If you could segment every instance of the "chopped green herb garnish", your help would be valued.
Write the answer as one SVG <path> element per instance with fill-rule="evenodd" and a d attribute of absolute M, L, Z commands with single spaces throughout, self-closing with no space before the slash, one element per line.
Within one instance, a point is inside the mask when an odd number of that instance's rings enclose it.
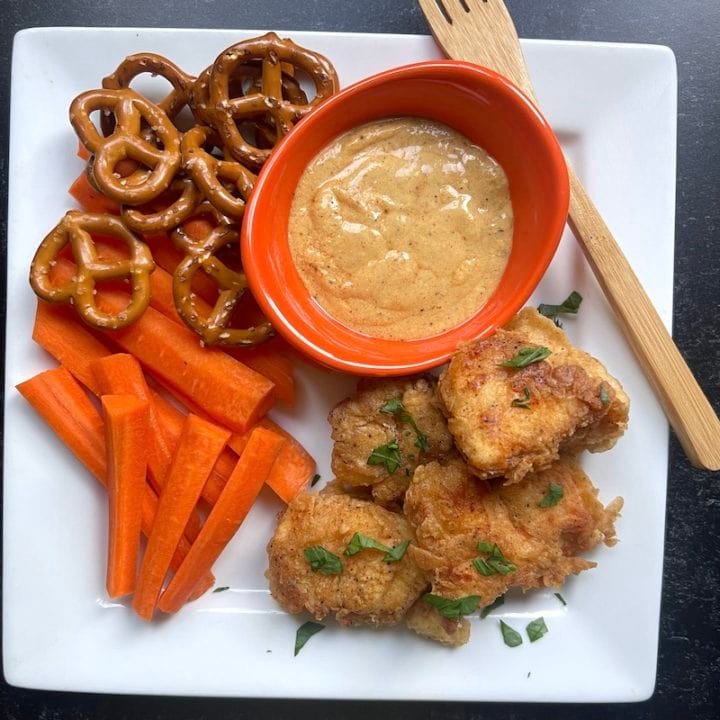
<path fill-rule="evenodd" d="M 386 553 L 383 559 L 386 562 L 399 562 L 404 556 L 410 543 L 410 540 L 405 540 L 392 548 Z"/>
<path fill-rule="evenodd" d="M 398 469 L 402 463 L 399 450 L 399 446 L 396 439 L 386 444 L 378 447 L 374 449 L 368 458 L 367 465 L 384 465 L 390 475 Z"/>
<path fill-rule="evenodd" d="M 389 547 L 372 538 L 356 532 L 353 536 L 345 549 L 343 554 L 347 556 L 352 556 L 364 549 L 372 549 L 379 550 L 386 553 L 391 551 Z"/>
<path fill-rule="evenodd" d="M 319 474 L 315 474 L 312 479 L 310 484 L 312 488 L 321 478 L 321 475 Z"/>
<path fill-rule="evenodd" d="M 480 618 L 483 619 L 488 616 L 491 612 L 504 604 L 504 596 L 499 596 L 494 602 L 487 606 L 483 608 L 480 612 Z"/>
<path fill-rule="evenodd" d="M 472 562 L 475 568 L 481 575 L 486 576 L 490 576 L 498 573 L 497 571 L 490 567 L 484 559 L 480 558 L 475 558 Z"/>
<path fill-rule="evenodd" d="M 325 628 L 325 626 L 319 623 L 311 621 L 307 621 L 297 629 L 294 652 L 294 656 L 297 656 L 300 651 L 311 637 Z"/>
<path fill-rule="evenodd" d="M 539 617 L 528 624 L 526 628 L 527 635 L 531 642 L 535 642 L 545 635 L 548 631 L 548 630 L 543 617 Z"/>
<path fill-rule="evenodd" d="M 507 361 L 499 364 L 500 367 L 519 368 L 523 368 L 535 362 L 541 361 L 550 355 L 552 351 L 542 345 L 541 347 L 529 347 L 521 348 L 514 357 Z"/>
<path fill-rule="evenodd" d="M 392 548 L 372 538 L 359 533 L 355 533 L 344 551 L 344 555 L 348 556 L 352 556 L 364 549 L 373 549 L 378 550 L 384 553 L 383 560 L 388 563 L 401 561 L 410 543 L 410 540 L 403 541 Z"/>
<path fill-rule="evenodd" d="M 304 549 L 304 554 L 305 558 L 310 565 L 313 572 L 319 572 L 326 575 L 336 575 L 341 574 L 343 568 L 340 558 L 320 545 L 316 545 Z"/>
<path fill-rule="evenodd" d="M 567 603 L 563 596 L 559 593 L 554 593 L 555 597 L 561 602 L 563 606 L 567 606 Z"/>
<path fill-rule="evenodd" d="M 462 616 L 470 614 L 476 610 L 481 597 L 473 595 L 451 600 L 438 595 L 428 593 L 423 596 L 423 601 L 436 609 L 445 617 L 451 620 L 458 621 Z"/>
<path fill-rule="evenodd" d="M 221 586 L 223 587 L 218 587 L 216 588 L 211 592 L 216 593 L 217 593 L 229 590 L 229 586 Z"/>
<path fill-rule="evenodd" d="M 523 398 L 516 398 L 511 401 L 511 406 L 525 409 L 529 409 L 529 404 L 531 396 L 530 391 L 528 387 L 524 387 L 523 392 Z"/>
<path fill-rule="evenodd" d="M 538 307 L 538 312 L 546 317 L 556 320 L 558 314 L 577 314 L 583 298 L 577 291 L 573 291 L 562 304 L 557 305 L 541 303 Z"/>
<path fill-rule="evenodd" d="M 484 558 L 476 558 L 472 562 L 476 570 L 483 576 L 490 576 L 496 574 L 506 575 L 517 570 L 516 566 L 506 558 L 500 549 L 497 544 L 491 543 L 484 541 L 479 541 L 477 545 L 478 551 L 488 556 Z"/>
<path fill-rule="evenodd" d="M 409 414 L 404 406 L 400 397 L 397 397 L 390 400 L 381 406 L 380 412 L 387 414 L 393 415 L 401 421 L 409 424 L 415 432 L 416 436 L 415 446 L 424 452 L 429 452 L 429 445 L 427 437 L 418 427 L 413 417 Z"/>
<path fill-rule="evenodd" d="M 547 492 L 539 504 L 539 507 L 546 508 L 556 505 L 564 496 L 564 490 L 561 485 L 554 483 L 550 483 Z"/>
<path fill-rule="evenodd" d="M 604 383 L 601 383 L 599 391 L 599 397 L 600 401 L 603 406 L 607 406 L 610 400 L 610 397 Z"/>
<path fill-rule="evenodd" d="M 521 635 L 510 626 L 500 619 L 500 627 L 504 642 L 509 647 L 515 647 L 521 645 L 523 641 Z"/>

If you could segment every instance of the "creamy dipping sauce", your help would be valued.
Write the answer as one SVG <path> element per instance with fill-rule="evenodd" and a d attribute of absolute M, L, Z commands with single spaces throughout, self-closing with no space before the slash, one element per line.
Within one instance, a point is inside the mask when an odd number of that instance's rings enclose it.
<path fill-rule="evenodd" d="M 450 127 L 425 119 L 408 117 L 371 122 L 344 133 L 321 151 L 305 169 L 294 195 L 289 221 L 289 243 L 292 257 L 310 294 L 325 311 L 344 325 L 372 336 L 397 340 L 408 340 L 434 336 L 457 326 L 477 312 L 495 290 L 505 269 L 512 245 L 513 216 L 507 178 L 503 170 L 489 154 Z"/>

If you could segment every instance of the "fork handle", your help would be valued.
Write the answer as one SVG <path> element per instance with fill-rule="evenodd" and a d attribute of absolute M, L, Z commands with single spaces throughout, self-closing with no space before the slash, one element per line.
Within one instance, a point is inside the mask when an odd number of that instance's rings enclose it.
<path fill-rule="evenodd" d="M 630 343 L 648 378 L 652 384 L 668 418 L 689 460 L 694 466 L 711 470 L 720 470 L 720 421 L 679 351 L 638 279 L 592 200 L 574 171 L 569 167 L 571 194 L 569 222 Z"/>

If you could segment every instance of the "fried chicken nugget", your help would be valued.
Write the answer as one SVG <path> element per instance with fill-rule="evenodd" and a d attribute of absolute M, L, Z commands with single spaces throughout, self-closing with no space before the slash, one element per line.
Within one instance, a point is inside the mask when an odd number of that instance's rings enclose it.
<path fill-rule="evenodd" d="M 616 542 L 614 522 L 622 506 L 622 498 L 617 498 L 604 508 L 597 498 L 597 491 L 574 459 L 563 457 L 549 469 L 526 476 L 522 483 L 511 485 L 481 480 L 473 476 L 463 462 L 455 461 L 443 466 L 436 462 L 418 468 L 405 497 L 405 514 L 416 533 L 417 545 L 410 546 L 409 551 L 432 583 L 432 592 L 453 599 L 471 595 L 481 596 L 480 607 L 486 606 L 513 586 L 526 589 L 560 586 L 567 576 L 596 566 L 578 555 L 603 542 L 610 547 Z M 478 548 L 478 543 L 496 544 L 505 559 L 516 567 L 508 573 L 481 574 L 472 561 L 489 556 Z M 552 484 L 562 487 L 562 497 L 552 507 L 539 506 Z"/>
<path fill-rule="evenodd" d="M 364 379 L 359 382 L 357 392 L 351 397 L 338 404 L 331 412 L 328 418 L 334 443 L 332 455 L 332 471 L 344 484 L 372 486 L 373 499 L 379 504 L 391 508 L 399 507 L 413 471 L 418 464 L 446 456 L 453 449 L 453 442 L 440 406 L 434 377 L 427 376 L 413 379 Z M 400 465 L 392 472 L 383 464 L 372 465 L 367 462 L 374 450 L 396 441 Z M 427 451 L 417 446 L 418 439 L 412 424 L 402 418 L 400 413 L 381 412 L 381 408 L 392 400 L 399 400 L 427 441 Z"/>
<path fill-rule="evenodd" d="M 404 518 L 373 503 L 341 494 L 303 493 L 293 500 L 279 518 L 275 533 L 268 546 L 269 568 L 266 573 L 273 597 L 287 612 L 296 613 L 306 609 L 317 621 L 333 613 L 341 626 L 360 625 L 380 626 L 398 623 L 428 585 L 424 575 L 407 551 L 398 562 L 385 562 L 383 551 L 365 549 L 348 558 L 343 552 L 355 533 L 361 533 L 391 548 L 406 540 L 414 541 L 413 530 Z M 304 555 L 305 548 L 319 545 L 339 557 L 342 564 L 342 572 L 336 575 L 313 572 Z"/>
<path fill-rule="evenodd" d="M 461 345 L 439 381 L 439 395 L 458 449 L 480 478 L 504 477 L 508 483 L 519 482 L 529 471 L 545 469 L 559 457 L 561 451 L 602 451 L 611 448 L 623 433 L 628 423 L 629 401 L 621 386 L 596 359 L 571 345 L 563 331 L 532 308 L 525 308 L 508 325 L 491 336 Z M 523 348 L 545 347 L 552 351 L 547 358 L 519 369 L 499 366 L 515 357 Z"/>
<path fill-rule="evenodd" d="M 405 623 L 407 627 L 422 636 L 450 647 L 456 647 L 466 644 L 470 637 L 470 624 L 466 618 L 461 618 L 456 621 L 447 618 L 420 598 L 410 609 L 405 617 Z"/>

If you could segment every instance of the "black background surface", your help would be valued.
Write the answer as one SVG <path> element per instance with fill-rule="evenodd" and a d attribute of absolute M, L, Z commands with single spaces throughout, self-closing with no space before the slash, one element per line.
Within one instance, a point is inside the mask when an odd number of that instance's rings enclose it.
<path fill-rule="evenodd" d="M 31 691 L 4 686 L 0 689 L 0 712 L 3 720 L 108 719 L 203 720 L 365 718 L 390 719 L 445 718 L 449 720 L 542 718 L 717 718 L 720 714 L 720 476 L 691 469 L 672 436 L 657 692 L 649 702 L 626 705 L 516 705 L 510 704 L 396 703 L 234 700 L 108 696 Z M 720 1 L 711 0 L 507 0 L 522 37 L 658 43 L 670 46 L 676 54 L 679 69 L 678 196 L 676 233 L 674 337 L 717 410 L 720 403 L 720 301 L 720 137 Z M 3 0 L 0 4 L 1 123 L 0 128 L 0 234 L 3 259 L 6 248 L 8 100 L 12 36 L 21 28 L 46 25 L 245 28 L 427 33 L 425 22 L 414 0 L 183 0 L 125 0 L 112 3 L 88 0 Z M 378 682 L 392 682 L 392 667 L 378 667 Z M 317 688 L 322 692 L 323 671 L 318 667 Z M 3 267 L 2 309 L 4 326 L 5 271 Z M 626 594 L 633 591 L 633 577 L 627 577 Z"/>

